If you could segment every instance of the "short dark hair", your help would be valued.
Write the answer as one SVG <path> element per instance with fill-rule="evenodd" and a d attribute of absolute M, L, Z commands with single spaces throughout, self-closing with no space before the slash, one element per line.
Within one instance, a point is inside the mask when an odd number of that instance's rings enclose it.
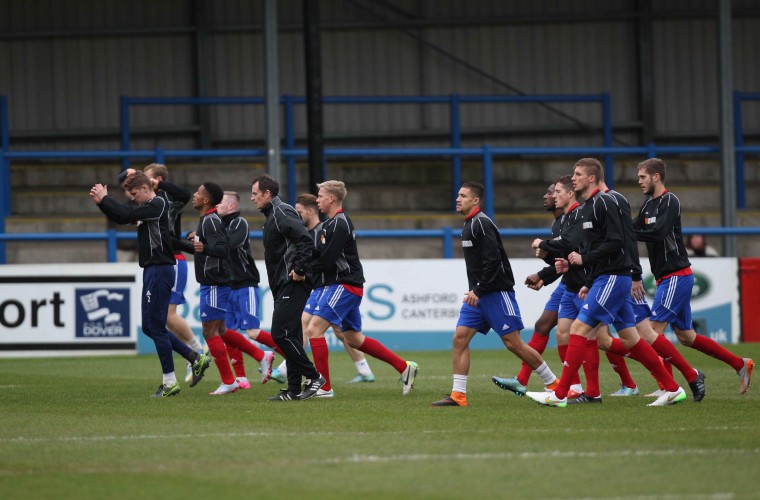
<path fill-rule="evenodd" d="M 139 188 L 144 185 L 151 187 L 151 183 L 149 178 L 147 176 L 143 171 L 138 170 L 133 173 L 127 176 L 123 187 L 126 191 L 130 191 L 130 190 L 135 188 Z"/>
<path fill-rule="evenodd" d="M 208 193 L 210 198 L 211 204 L 215 206 L 222 202 L 224 194 L 224 190 L 217 184 L 212 182 L 207 181 L 202 184 Z"/>
<path fill-rule="evenodd" d="M 564 187 L 566 191 L 573 192 L 572 176 L 568 175 L 564 175 L 566 176 L 561 176 L 556 179 L 555 181 L 555 185 L 560 184 Z"/>
<path fill-rule="evenodd" d="M 274 178 L 267 174 L 263 174 L 253 179 L 251 186 L 259 182 L 259 188 L 262 192 L 266 191 L 270 192 L 272 197 L 278 196 L 279 192 L 279 184 Z"/>
<path fill-rule="evenodd" d="M 582 158 L 575 163 L 575 166 L 580 166 L 584 167 L 588 175 L 594 175 L 597 183 L 604 181 L 604 169 L 601 163 L 598 159 L 594 158 Z"/>
<path fill-rule="evenodd" d="M 483 199 L 484 191 L 484 186 L 482 183 L 475 181 L 464 181 L 461 187 L 466 188 L 472 191 L 476 198 Z"/>
<path fill-rule="evenodd" d="M 318 209 L 317 199 L 316 196 L 310 193 L 306 193 L 299 195 L 296 199 L 295 203 L 300 204 L 308 208 Z"/>
<path fill-rule="evenodd" d="M 666 173 L 666 165 L 664 161 L 658 158 L 650 158 L 638 164 L 638 170 L 645 170 L 648 175 L 659 174 L 662 181 L 666 180 L 665 179 Z"/>

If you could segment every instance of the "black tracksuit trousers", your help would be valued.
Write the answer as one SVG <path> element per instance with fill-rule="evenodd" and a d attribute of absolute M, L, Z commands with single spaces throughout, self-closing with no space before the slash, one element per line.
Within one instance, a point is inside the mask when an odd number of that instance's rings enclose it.
<path fill-rule="evenodd" d="M 303 282 L 289 281 L 279 292 L 274 301 L 274 309 L 271 327 L 272 338 L 284 354 L 287 364 L 288 391 L 298 395 L 301 391 L 302 376 L 308 379 L 318 379 L 319 374 L 306 353 L 303 343 L 303 334 L 301 322 L 301 317 L 306 303 L 311 292 L 311 288 Z"/>

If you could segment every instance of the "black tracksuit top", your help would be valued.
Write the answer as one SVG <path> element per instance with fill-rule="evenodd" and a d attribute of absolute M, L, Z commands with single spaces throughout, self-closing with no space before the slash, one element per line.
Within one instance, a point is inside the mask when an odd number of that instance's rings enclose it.
<path fill-rule="evenodd" d="M 315 243 L 316 255 L 309 267 L 309 273 L 313 278 L 315 288 L 336 284 L 343 284 L 358 287 L 362 287 L 365 281 L 362 266 L 359 258 L 354 227 L 349 217 L 341 210 L 333 217 L 323 222 L 321 228 L 317 233 Z"/>
<path fill-rule="evenodd" d="M 214 208 L 212 210 L 201 216 L 196 234 L 204 245 L 203 253 L 195 253 L 194 265 L 197 282 L 202 285 L 217 286 L 230 286 L 230 266 L 229 261 L 230 249 L 226 233 L 221 219 Z"/>
<path fill-rule="evenodd" d="M 629 257 L 631 266 L 631 275 L 633 281 L 641 281 L 642 277 L 642 270 L 639 257 L 638 246 L 633 226 L 630 205 L 627 199 L 619 192 L 613 190 L 609 190 L 605 192 L 613 197 L 617 203 L 624 233 L 624 243 L 626 255 Z"/>
<path fill-rule="evenodd" d="M 680 200 L 672 193 L 667 191 L 657 198 L 648 198 L 645 202 L 633 224 L 637 239 L 646 243 L 648 251 L 650 266 L 655 278 L 659 279 L 672 273 L 691 266 L 683 240 L 681 221 Z"/>
<path fill-rule="evenodd" d="M 192 197 L 191 193 L 186 189 L 167 181 L 161 181 L 157 184 L 159 189 L 157 195 L 162 197 L 167 201 L 168 205 L 169 227 L 171 236 L 172 246 L 177 254 L 182 251 L 193 254 L 193 249 L 192 242 L 186 239 L 181 238 L 182 229 L 181 224 L 182 211 Z"/>
<path fill-rule="evenodd" d="M 239 212 L 233 212 L 222 217 L 222 223 L 226 231 L 230 250 L 230 256 L 229 260 L 230 268 L 230 287 L 234 289 L 245 288 L 259 285 L 260 279 L 260 275 L 254 260 L 250 252 L 249 229 L 248 223 L 245 218 L 241 217 Z"/>
<path fill-rule="evenodd" d="M 461 234 L 464 257 L 467 271 L 468 283 L 469 288 L 479 297 L 491 292 L 500 291 L 513 291 L 514 283 L 513 273 L 497 227 L 491 219 L 478 208 L 465 220 Z"/>
<path fill-rule="evenodd" d="M 617 202 L 613 197 L 596 189 L 590 198 L 581 207 L 580 215 L 584 239 L 581 252 L 583 263 L 588 272 L 586 286 L 591 286 L 596 278 L 601 275 L 631 275 L 631 265 L 629 257 L 625 252 L 624 232 Z"/>
<path fill-rule="evenodd" d="M 539 247 L 552 255 L 566 259 L 571 252 L 578 252 L 584 239 L 580 205 L 577 205 L 568 212 L 560 217 L 560 224 L 559 233 L 554 239 L 542 241 Z M 587 278 L 584 266 L 578 266 L 570 265 L 569 271 L 562 276 L 562 282 L 565 283 L 566 289 L 571 292 L 577 292 L 586 284 Z"/>
<path fill-rule="evenodd" d="M 268 279 L 275 300 L 279 299 L 284 286 L 290 281 L 289 273 L 294 270 L 300 275 L 305 275 L 312 256 L 313 240 L 305 227 L 302 219 L 293 207 L 283 202 L 277 195 L 262 211 L 266 217 L 263 229 L 263 242 Z"/>
<path fill-rule="evenodd" d="M 153 265 L 175 265 L 174 251 L 171 243 L 168 213 L 168 207 L 165 199 L 155 196 L 147 202 L 142 204 L 126 203 L 120 203 L 110 196 L 105 196 L 98 207 L 108 218 L 118 224 L 137 224 L 138 256 L 139 266 L 143 268 Z"/>

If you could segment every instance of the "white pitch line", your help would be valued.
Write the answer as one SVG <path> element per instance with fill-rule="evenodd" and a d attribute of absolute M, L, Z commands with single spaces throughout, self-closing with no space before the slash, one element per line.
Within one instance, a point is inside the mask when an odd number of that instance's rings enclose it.
<path fill-rule="evenodd" d="M 175 440 L 206 438 L 218 439 L 256 437 L 330 437 L 334 436 L 348 437 L 417 434 L 435 434 L 450 433 L 450 430 L 424 430 L 420 431 L 383 431 L 375 432 L 353 431 L 301 431 L 283 432 L 261 431 L 204 433 L 142 434 L 79 436 L 30 437 L 22 436 L 0 438 L 0 443 L 29 444 L 52 442 L 85 442 Z M 719 431 L 739 431 L 756 430 L 756 428 L 732 426 L 721 426 L 717 427 L 689 428 L 682 427 L 678 428 L 659 429 L 661 433 L 676 432 Z M 577 428 L 531 429 L 527 428 L 520 431 L 524 433 L 542 433 L 549 432 L 556 433 L 560 432 L 565 433 L 577 432 Z M 482 428 L 468 432 L 481 434 L 498 432 L 497 428 Z M 626 429 L 631 432 L 644 431 L 648 429 Z M 617 432 L 614 428 L 609 432 Z"/>
<path fill-rule="evenodd" d="M 539 452 L 517 452 L 434 454 L 388 455 L 361 455 L 355 454 L 351 456 L 322 459 L 320 463 L 333 464 L 364 463 L 406 462 L 419 462 L 435 460 L 440 461 L 455 461 L 521 459 L 521 460 L 550 459 L 555 458 L 568 459 L 591 458 L 611 458 L 626 457 L 631 458 L 657 456 L 669 456 L 692 455 L 708 456 L 719 455 L 755 455 L 760 454 L 760 448 L 748 449 L 715 449 L 693 448 L 691 449 L 637 450 L 619 450 L 606 452 L 562 451 L 558 450 Z"/>

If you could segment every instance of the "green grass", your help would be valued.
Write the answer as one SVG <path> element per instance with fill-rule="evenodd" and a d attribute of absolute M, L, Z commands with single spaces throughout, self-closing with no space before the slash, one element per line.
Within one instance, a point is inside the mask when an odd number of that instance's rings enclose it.
<path fill-rule="evenodd" d="M 372 384 L 350 385 L 354 369 L 345 353 L 331 354 L 335 399 L 285 403 L 266 402 L 280 387 L 274 382 L 224 397 L 207 396 L 219 382 L 215 368 L 195 389 L 183 384 L 180 395 L 162 401 L 146 397 L 161 382 L 156 356 L 50 359 L 0 359 L 0 498 L 32 498 L 310 498 L 569 498 L 632 497 L 707 498 L 758 498 L 760 481 L 760 381 L 744 396 L 738 395 L 738 379 L 730 367 L 686 348 L 683 354 L 708 375 L 706 400 L 662 408 L 646 408 L 649 398 L 605 398 L 602 405 L 550 409 L 500 390 L 490 382 L 490 375 L 512 376 L 520 365 L 508 351 L 473 351 L 467 408 L 429 408 L 428 403 L 448 393 L 451 387 L 450 352 L 407 352 L 421 367 L 415 390 L 404 398 L 396 371 L 376 360 L 369 360 L 379 380 Z M 617 378 L 602 355 L 600 374 L 605 395 L 617 389 Z M 654 382 L 636 362 L 628 364 L 643 393 L 655 389 Z M 760 360 L 760 344 L 731 346 L 733 352 Z M 545 358 L 558 371 L 556 351 L 548 350 Z M 541 386 L 534 374 L 530 386 L 536 391 Z M 248 362 L 249 374 L 256 375 L 254 362 Z"/>

